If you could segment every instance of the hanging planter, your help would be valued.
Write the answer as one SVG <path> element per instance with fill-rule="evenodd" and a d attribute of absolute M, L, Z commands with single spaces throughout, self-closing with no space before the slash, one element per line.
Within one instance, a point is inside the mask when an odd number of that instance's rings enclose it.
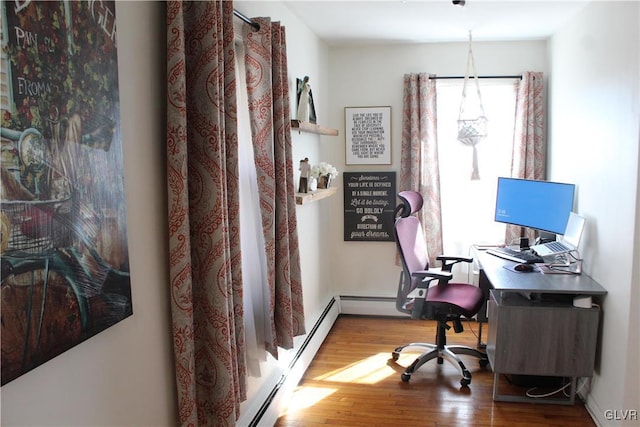
<path fill-rule="evenodd" d="M 464 144 L 472 147 L 473 151 L 471 179 L 476 180 L 480 179 L 479 172 L 477 150 L 476 145 L 484 139 L 487 135 L 487 128 L 488 120 L 485 115 L 481 95 L 478 78 L 475 67 L 471 43 L 472 41 L 471 32 L 469 32 L 469 46 L 467 64 L 458 119 L 458 135 L 457 139 Z M 472 72 L 477 94 L 476 99 L 472 100 L 467 98 L 467 89 L 471 72 Z"/>

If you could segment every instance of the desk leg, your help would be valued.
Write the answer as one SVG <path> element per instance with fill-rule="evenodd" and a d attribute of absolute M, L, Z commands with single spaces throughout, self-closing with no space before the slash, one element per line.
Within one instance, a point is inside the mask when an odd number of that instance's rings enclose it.
<path fill-rule="evenodd" d="M 493 400 L 496 401 L 501 401 L 498 389 L 499 385 L 500 378 L 500 374 L 496 372 L 494 372 L 493 392 Z"/>
<path fill-rule="evenodd" d="M 478 287 L 482 290 L 484 297 L 484 302 L 477 315 L 477 320 L 479 324 L 479 330 L 477 348 L 480 349 L 486 349 L 486 344 L 482 342 L 482 325 L 488 321 L 488 316 L 487 314 L 488 310 L 487 303 L 489 299 L 489 294 L 491 289 L 493 288 L 483 269 L 480 269 L 479 272 Z"/>
<path fill-rule="evenodd" d="M 482 337 L 483 321 L 479 321 L 479 328 L 477 344 L 477 348 L 481 350 L 487 349 L 486 348 L 486 343 L 485 345 L 482 341 Z"/>
<path fill-rule="evenodd" d="M 576 377 L 572 377 L 572 378 L 569 397 L 569 404 L 573 405 L 575 401 L 576 389 L 577 383 L 577 379 Z"/>

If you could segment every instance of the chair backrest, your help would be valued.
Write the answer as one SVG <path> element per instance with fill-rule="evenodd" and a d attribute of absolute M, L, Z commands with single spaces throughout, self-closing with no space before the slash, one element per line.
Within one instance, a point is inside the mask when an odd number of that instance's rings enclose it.
<path fill-rule="evenodd" d="M 422 208 L 423 204 L 423 198 L 418 192 L 412 191 L 404 191 L 397 194 L 402 203 L 396 207 L 395 213 L 396 215 L 394 231 L 396 243 L 403 267 L 403 270 L 398 289 L 398 294 L 396 302 L 396 306 L 398 310 L 407 312 L 403 308 L 407 296 L 417 285 L 416 279 L 412 277 L 413 272 L 420 270 L 424 270 L 429 268 L 428 251 L 425 241 L 422 227 L 418 219 L 414 214 Z"/>

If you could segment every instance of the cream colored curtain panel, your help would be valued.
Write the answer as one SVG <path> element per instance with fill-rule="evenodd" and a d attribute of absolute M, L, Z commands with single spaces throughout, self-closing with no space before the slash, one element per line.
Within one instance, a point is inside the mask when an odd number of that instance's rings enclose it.
<path fill-rule="evenodd" d="M 544 131 L 544 93 L 543 72 L 524 72 L 518 88 L 516 103 L 516 112 L 511 169 L 511 177 L 528 179 L 541 180 L 546 179 L 546 143 Z M 528 237 L 532 243 L 535 238 L 535 230 L 512 225 L 507 225 L 505 240 L 506 244 L 516 241 L 521 237 Z"/>
<path fill-rule="evenodd" d="M 274 357 L 278 357 L 278 347 L 288 349 L 293 347 L 293 338 L 305 333 L 303 304 L 293 171 L 289 96 L 285 28 L 267 18 L 253 18 L 261 27 L 258 31 L 247 30 L 245 37 L 245 59 L 252 135 L 257 173 L 265 248 L 268 268 L 269 319 L 267 327 L 266 348 Z"/>
<path fill-rule="evenodd" d="M 173 337 L 180 425 L 234 426 L 240 414 L 240 402 L 246 399 L 247 370 L 245 356 L 245 336 L 238 166 L 237 87 L 234 52 L 233 2 L 228 1 L 167 2 L 167 174 L 170 258 L 169 263 Z M 251 127 L 268 273 L 266 288 L 270 310 L 267 327 L 266 349 L 277 358 L 278 347 L 293 348 L 293 338 L 305 332 L 292 164 L 286 48 L 284 28 L 266 18 L 259 18 L 260 30 L 245 33 L 246 71 Z"/>
<path fill-rule="evenodd" d="M 233 49 L 233 3 L 224 1 L 195 2 L 167 2 L 167 164 L 170 256 L 169 263 L 173 337 L 180 425 L 234 426 L 239 415 L 240 402 L 246 398 L 246 377 L 243 320 L 238 183 L 238 155 L 234 60 Z"/>
<path fill-rule="evenodd" d="M 425 73 L 404 75 L 403 112 L 400 183 L 400 190 L 411 190 L 419 192 L 424 197 L 424 207 L 419 211 L 420 221 L 423 225 L 426 242 L 429 250 L 429 260 L 432 265 L 436 265 L 435 257 L 443 253 L 441 204 L 437 136 L 437 112 L 436 81 Z"/>

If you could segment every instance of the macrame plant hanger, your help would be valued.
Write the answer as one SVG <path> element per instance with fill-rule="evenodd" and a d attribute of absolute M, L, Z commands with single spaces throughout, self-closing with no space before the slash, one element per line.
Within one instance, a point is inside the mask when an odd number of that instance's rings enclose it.
<path fill-rule="evenodd" d="M 484 139 L 487 135 L 487 119 L 484 112 L 478 78 L 475 67 L 472 49 L 472 38 L 471 31 L 469 31 L 469 45 L 467 63 L 467 67 L 464 79 L 463 90 L 458 119 L 458 135 L 457 139 L 464 144 L 472 147 L 473 151 L 473 157 L 471 175 L 471 180 L 480 180 L 476 145 Z M 477 99 L 471 100 L 467 100 L 467 89 L 469 82 L 470 72 L 472 72 L 476 87 Z"/>

